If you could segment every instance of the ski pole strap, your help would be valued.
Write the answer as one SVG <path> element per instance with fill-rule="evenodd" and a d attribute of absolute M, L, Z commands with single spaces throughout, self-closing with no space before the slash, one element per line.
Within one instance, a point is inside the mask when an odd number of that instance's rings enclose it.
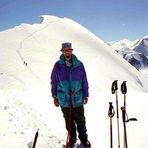
<path fill-rule="evenodd" d="M 71 91 L 69 92 L 70 100 L 72 100 L 73 92 L 74 91 Z"/>
<path fill-rule="evenodd" d="M 126 112 L 125 107 L 121 107 L 122 112 L 122 116 L 123 122 L 126 122 Z"/>
<path fill-rule="evenodd" d="M 108 116 L 112 118 L 113 117 L 115 113 L 114 108 L 111 101 L 110 103 L 109 101 L 109 105 Z"/>
<path fill-rule="evenodd" d="M 111 91 L 113 95 L 118 88 L 117 84 L 117 80 L 114 80 L 112 84 Z"/>
<path fill-rule="evenodd" d="M 121 83 L 121 92 L 124 94 L 128 93 L 127 92 L 127 90 L 126 81 L 123 81 L 122 85 Z"/>
<path fill-rule="evenodd" d="M 67 145 L 71 135 L 71 130 L 72 116 L 72 97 L 73 93 L 71 90 L 69 93 L 70 98 L 68 106 L 69 115 L 68 116 L 68 131 L 66 143 L 66 148 L 69 148 L 69 146 Z"/>
<path fill-rule="evenodd" d="M 69 101 L 69 107 L 68 105 L 69 109 L 72 109 L 72 100 L 73 92 L 71 90 L 69 93 L 70 98 Z"/>

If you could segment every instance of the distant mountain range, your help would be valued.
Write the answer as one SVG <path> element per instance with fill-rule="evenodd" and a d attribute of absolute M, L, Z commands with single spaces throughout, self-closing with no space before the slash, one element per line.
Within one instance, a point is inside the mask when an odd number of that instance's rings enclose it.
<path fill-rule="evenodd" d="M 122 57 L 126 60 L 138 70 L 142 70 L 148 68 L 148 36 L 146 36 L 139 40 L 136 40 L 132 42 L 132 41 L 126 39 L 118 41 L 119 42 L 108 42 L 107 44 L 112 47 L 115 51 L 122 55 Z"/>

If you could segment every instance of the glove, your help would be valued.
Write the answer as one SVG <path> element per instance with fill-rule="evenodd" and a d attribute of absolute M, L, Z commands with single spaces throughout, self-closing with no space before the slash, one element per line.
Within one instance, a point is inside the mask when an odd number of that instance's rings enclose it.
<path fill-rule="evenodd" d="M 83 102 L 83 104 L 87 104 L 88 102 L 88 97 L 84 97 Z"/>
<path fill-rule="evenodd" d="M 55 96 L 54 99 L 54 105 L 57 107 L 59 107 L 59 103 L 57 98 Z"/>

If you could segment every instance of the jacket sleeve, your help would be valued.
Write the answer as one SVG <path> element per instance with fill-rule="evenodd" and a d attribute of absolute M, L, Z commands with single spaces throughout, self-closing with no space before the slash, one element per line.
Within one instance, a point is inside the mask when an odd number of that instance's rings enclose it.
<path fill-rule="evenodd" d="M 57 95 L 57 85 L 58 81 L 57 70 L 56 71 L 57 67 L 57 64 L 55 64 L 52 71 L 51 76 L 51 91 L 52 97 L 58 96 Z"/>
<path fill-rule="evenodd" d="M 83 97 L 89 97 L 89 94 L 88 89 L 89 89 L 87 77 L 85 69 L 83 64 L 82 63 L 83 69 L 83 77 L 82 81 L 83 91 Z"/>

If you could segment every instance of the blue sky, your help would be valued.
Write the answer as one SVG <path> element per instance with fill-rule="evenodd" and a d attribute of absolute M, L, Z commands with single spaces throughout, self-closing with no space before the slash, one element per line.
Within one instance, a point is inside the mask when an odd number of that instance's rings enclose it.
<path fill-rule="evenodd" d="M 36 23 L 40 23 L 38 16 L 43 15 L 53 15 L 61 17 L 67 17 L 77 22 L 85 27 L 96 35 L 102 39 L 106 41 L 117 41 L 123 39 L 127 39 L 132 40 L 139 39 L 147 35 L 148 35 L 148 0 L 0 0 L 0 32 L 7 29 L 21 24 L 22 23 L 27 23 L 31 24 Z"/>

